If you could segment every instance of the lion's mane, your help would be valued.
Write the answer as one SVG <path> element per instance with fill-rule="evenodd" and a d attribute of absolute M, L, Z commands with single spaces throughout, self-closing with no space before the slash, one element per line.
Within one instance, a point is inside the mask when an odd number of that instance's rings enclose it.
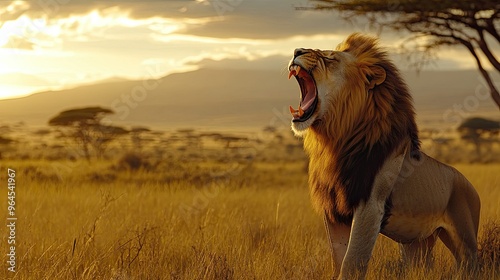
<path fill-rule="evenodd" d="M 411 141 L 411 156 L 418 161 L 420 154 L 420 146 L 412 98 L 407 87 L 395 65 L 387 58 L 387 53 L 378 46 L 377 39 L 359 34 L 353 34 L 337 46 L 336 50 L 352 54 L 356 59 L 356 63 L 345 67 L 345 85 L 340 92 L 329 94 L 330 100 L 322 100 L 322 106 L 327 106 L 326 114 L 311 126 L 304 139 L 304 147 L 310 158 L 309 169 L 309 183 L 313 204 L 318 211 L 324 212 L 332 222 L 351 223 L 354 209 L 360 203 L 367 200 L 370 196 L 375 177 L 383 164 L 395 149 L 401 148 L 404 142 Z M 379 85 L 372 87 L 368 86 L 375 75 L 374 66 L 385 69 L 385 80 Z M 385 207 L 390 207 L 390 198 Z"/>

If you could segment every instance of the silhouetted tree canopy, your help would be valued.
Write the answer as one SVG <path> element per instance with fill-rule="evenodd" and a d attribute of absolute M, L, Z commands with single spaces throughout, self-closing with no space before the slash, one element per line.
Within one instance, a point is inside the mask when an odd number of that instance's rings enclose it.
<path fill-rule="evenodd" d="M 492 120 L 476 117 L 472 118 L 469 118 L 463 121 L 457 129 L 460 134 L 462 139 L 466 141 L 470 142 L 474 144 L 476 148 L 476 153 L 478 157 L 481 157 L 481 147 L 482 143 L 494 141 L 494 137 L 496 137 L 500 131 L 500 122 Z"/>
<path fill-rule="evenodd" d="M 84 108 L 79 108 L 63 111 L 49 120 L 49 125 L 68 127 L 71 132 L 69 136 L 82 146 L 85 158 L 90 161 L 90 148 L 92 146 L 98 156 L 102 156 L 108 144 L 118 136 L 128 133 L 126 129 L 116 126 L 102 124 L 101 122 L 104 116 L 115 113 L 111 110 L 106 108 L 96 107 L 88 107 Z"/>
<path fill-rule="evenodd" d="M 114 113 L 112 110 L 104 108 L 98 107 L 88 107 L 86 108 L 82 108 L 72 109 L 61 112 L 56 116 L 49 120 L 49 125 L 60 126 L 85 125 L 92 125 L 99 124 L 101 120 L 105 115 Z"/>
<path fill-rule="evenodd" d="M 489 131 L 493 131 L 500 130 L 500 122 L 492 120 L 482 118 L 478 117 L 472 117 L 474 118 L 469 118 L 463 121 L 458 128 L 459 130 L 468 129 L 480 130 Z"/>
<path fill-rule="evenodd" d="M 483 63 L 487 61 L 500 74 L 500 62 L 492 50 L 500 48 L 500 0 L 423 0 L 419 1 L 411 0 L 386 1 L 376 0 L 313 0 L 312 2 L 317 4 L 313 7 L 304 9 L 331 10 L 338 10 L 345 19 L 366 18 L 372 26 L 387 27 L 399 31 L 407 31 L 411 34 L 402 46 L 414 44 L 415 48 L 428 55 L 441 46 L 459 45 L 465 47 L 473 57 L 481 74 L 488 84 L 491 97 L 500 109 L 500 94 L 491 77 Z M 482 62 L 481 57 L 486 58 Z"/>
<path fill-rule="evenodd" d="M 14 142 L 14 140 L 12 140 L 12 139 L 1 136 L 0 137 L 0 145 L 5 145 L 10 144 Z"/>
<path fill-rule="evenodd" d="M 140 126 L 135 126 L 137 127 L 132 127 L 131 132 L 136 133 L 151 132 L 151 129 L 150 129 L 146 127 Z"/>

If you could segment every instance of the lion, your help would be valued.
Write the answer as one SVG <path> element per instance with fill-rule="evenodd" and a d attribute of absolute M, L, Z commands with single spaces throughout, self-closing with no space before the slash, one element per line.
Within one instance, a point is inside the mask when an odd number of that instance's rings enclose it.
<path fill-rule="evenodd" d="M 334 278 L 346 279 L 365 278 L 369 260 L 379 232 L 400 244 L 404 263 L 431 262 L 430 253 L 438 237 L 443 241 L 458 263 L 472 269 L 477 261 L 477 237 L 480 209 L 480 200 L 476 191 L 469 181 L 454 168 L 437 161 L 421 151 L 412 98 L 408 88 L 394 64 L 388 58 L 387 52 L 380 47 L 377 39 L 355 32 L 333 50 L 296 49 L 289 65 L 289 78 L 295 76 L 301 91 L 299 109 L 289 108 L 292 115 L 292 129 L 297 136 L 303 137 L 304 148 L 309 157 L 309 189 L 314 208 L 323 215 L 331 250 L 334 269 Z"/>

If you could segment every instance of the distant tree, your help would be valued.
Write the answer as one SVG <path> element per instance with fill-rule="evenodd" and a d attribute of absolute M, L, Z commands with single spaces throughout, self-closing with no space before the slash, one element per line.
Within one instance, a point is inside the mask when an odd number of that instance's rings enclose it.
<path fill-rule="evenodd" d="M 230 148 L 234 142 L 235 143 L 247 142 L 250 140 L 246 137 L 242 137 L 234 136 L 225 135 L 227 136 L 222 136 L 220 139 L 220 141 L 225 142 L 225 146 L 226 148 Z"/>
<path fill-rule="evenodd" d="M 10 144 L 16 141 L 13 141 L 15 140 L 5 137 L 4 137 L 0 135 L 0 145 L 5 145 Z"/>
<path fill-rule="evenodd" d="M 120 135 L 128 132 L 120 127 L 108 125 L 103 125 L 101 122 L 104 116 L 115 113 L 111 110 L 106 108 L 96 107 L 87 107 L 83 108 L 72 109 L 61 112 L 56 116 L 49 120 L 49 125 L 65 127 L 69 128 L 70 132 L 69 136 L 78 144 L 82 146 L 85 158 L 90 161 L 90 148 L 91 146 L 99 157 L 103 155 L 108 143 Z"/>
<path fill-rule="evenodd" d="M 131 132 L 131 139 L 135 149 L 140 151 L 142 149 L 143 143 L 143 138 L 140 136 L 144 134 L 144 133 L 151 132 L 151 131 L 149 128 L 145 127 L 133 127 L 130 132 Z"/>
<path fill-rule="evenodd" d="M 461 134 L 461 138 L 466 141 L 473 143 L 475 146 L 476 151 L 476 155 L 481 159 L 481 145 L 486 142 L 491 142 L 499 134 L 500 130 L 500 122 L 486 119 L 482 118 L 475 117 L 464 120 L 457 130 Z"/>
<path fill-rule="evenodd" d="M 111 142 L 119 136 L 124 135 L 129 133 L 129 131 L 121 127 L 108 125 L 99 125 L 94 128 L 94 132 L 96 137 L 90 142 L 95 151 L 98 157 L 102 157 L 106 149 Z"/>
<path fill-rule="evenodd" d="M 263 129 L 263 132 L 270 133 L 275 133 L 277 132 L 277 128 L 275 126 L 267 125 L 269 126 L 265 126 Z"/>
<path fill-rule="evenodd" d="M 415 44 L 417 49 L 423 51 L 427 58 L 432 57 L 433 51 L 442 46 L 449 46 L 460 45 L 466 48 L 475 60 L 478 69 L 488 85 L 492 99 L 500 109 L 500 95 L 490 75 L 483 65 L 482 56 L 491 64 L 496 71 L 500 73 L 500 62 L 492 50 L 497 49 L 500 43 L 500 0 L 463 0 L 459 1 L 453 0 L 423 0 L 419 1 L 409 0 L 388 1 L 376 0 L 311 0 L 318 4 L 311 9 L 324 10 L 338 10 L 345 19 L 351 19 L 359 17 L 366 18 L 372 26 L 387 27 L 397 31 L 408 31 L 410 35 L 405 45 Z"/>
<path fill-rule="evenodd" d="M 0 147 L 5 146 L 6 146 L 15 142 L 17 141 L 5 136 L 7 134 L 13 131 L 8 125 L 3 125 L 1 126 L 0 127 Z M 2 150 L 0 150 L 0 159 L 2 159 Z"/>

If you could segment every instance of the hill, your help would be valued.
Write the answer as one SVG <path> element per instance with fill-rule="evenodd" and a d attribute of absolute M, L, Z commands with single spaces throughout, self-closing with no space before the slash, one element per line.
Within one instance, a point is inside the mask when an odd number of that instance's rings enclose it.
<path fill-rule="evenodd" d="M 260 128 L 267 125 L 288 125 L 290 118 L 287 107 L 298 104 L 299 87 L 295 81 L 286 79 L 286 73 L 282 71 L 201 69 L 193 72 L 171 74 L 158 80 L 136 81 L 116 80 L 58 91 L 43 92 L 20 98 L 0 101 L 0 121 L 15 122 L 21 121 L 33 125 L 42 125 L 47 123 L 48 119 L 62 110 L 70 108 L 99 105 L 111 108 L 117 113 L 111 120 L 115 122 L 128 125 L 146 125 L 157 128 L 182 127 L 207 127 Z M 498 117 L 498 111 L 490 100 L 479 74 L 475 71 L 446 71 L 424 72 L 417 76 L 414 72 L 404 73 L 414 96 L 420 121 L 426 123 L 445 123 L 452 114 L 488 115 Z M 461 105 L 463 112 L 456 112 Z"/>

